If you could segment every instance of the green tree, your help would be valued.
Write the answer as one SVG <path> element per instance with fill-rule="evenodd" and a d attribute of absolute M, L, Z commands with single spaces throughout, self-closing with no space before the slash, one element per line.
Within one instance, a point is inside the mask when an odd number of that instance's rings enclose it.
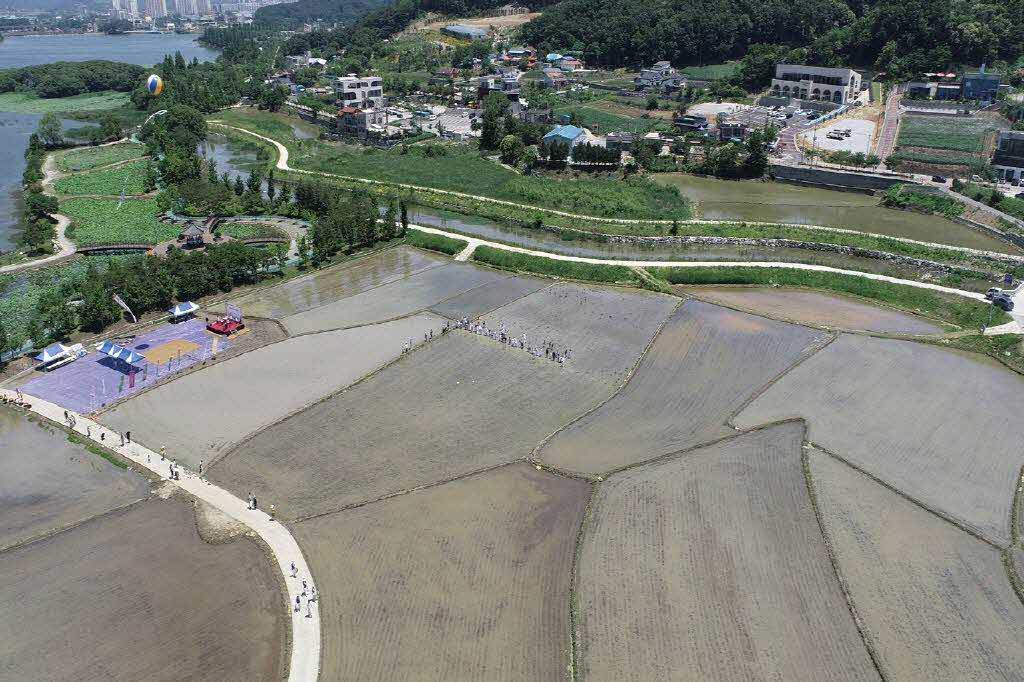
<path fill-rule="evenodd" d="M 106 140 L 111 140 L 120 139 L 123 134 L 123 128 L 119 118 L 111 112 L 102 117 L 100 128 L 102 138 Z"/>
<path fill-rule="evenodd" d="M 234 187 L 233 187 L 235 195 L 240 197 L 244 194 L 245 190 L 245 184 L 242 179 L 241 175 L 235 176 Z"/>
<path fill-rule="evenodd" d="M 525 146 L 521 138 L 516 135 L 506 135 L 501 141 L 499 145 L 499 150 L 501 161 L 508 165 L 514 166 L 518 163 L 524 152 Z"/>
<path fill-rule="evenodd" d="M 37 133 L 46 146 L 50 148 L 54 148 L 63 144 L 63 130 L 61 122 L 57 114 L 52 111 L 43 115 L 38 125 Z"/>
<path fill-rule="evenodd" d="M 406 203 L 403 199 L 400 203 L 400 217 L 401 233 L 397 236 L 404 237 L 408 228 L 409 221 L 408 218 L 408 208 Z"/>
<path fill-rule="evenodd" d="M 8 334 L 1 320 L 0 323 L 0 366 L 5 365 L 5 360 L 4 356 L 9 347 L 10 341 Z"/>
<path fill-rule="evenodd" d="M 484 101 L 484 108 L 481 131 L 480 148 L 484 150 L 493 150 L 497 149 L 502 138 L 503 128 L 502 119 L 507 99 L 502 95 L 491 92 Z"/>
<path fill-rule="evenodd" d="M 207 161 L 207 175 L 208 181 L 212 184 L 217 184 L 218 180 L 217 164 L 215 159 L 212 158 Z"/>

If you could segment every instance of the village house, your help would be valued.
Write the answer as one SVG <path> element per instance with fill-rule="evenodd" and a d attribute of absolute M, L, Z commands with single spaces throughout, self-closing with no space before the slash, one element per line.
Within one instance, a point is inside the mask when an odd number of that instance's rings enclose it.
<path fill-rule="evenodd" d="M 386 126 L 386 111 L 375 109 L 360 109 L 350 106 L 344 106 L 339 109 L 335 122 L 336 133 L 346 137 L 352 137 L 365 140 L 371 137 L 383 134 Z"/>
<path fill-rule="evenodd" d="M 708 121 L 707 117 L 698 115 L 685 115 L 674 118 L 674 125 L 680 132 L 702 132 L 707 130 L 708 126 Z"/>
<path fill-rule="evenodd" d="M 549 144 L 555 142 L 561 143 L 567 145 L 570 150 L 576 145 L 585 142 L 589 137 L 585 129 L 571 125 L 558 125 L 549 132 L 543 138 L 543 142 Z"/>
<path fill-rule="evenodd" d="M 1017 185 L 1024 181 L 1024 131 L 999 131 L 996 149 L 992 161 L 992 165 L 998 175 L 999 179 Z"/>
<path fill-rule="evenodd" d="M 386 105 L 383 93 L 382 79 L 377 76 L 369 76 L 361 78 L 351 74 L 344 77 L 337 77 L 334 86 L 335 94 L 341 105 L 359 108 L 382 108 Z"/>
<path fill-rule="evenodd" d="M 544 87 L 555 90 L 565 89 L 568 85 L 568 82 L 564 74 L 560 69 L 552 68 L 545 68 L 543 71 L 543 78 L 541 82 Z"/>
<path fill-rule="evenodd" d="M 629 132 L 609 132 L 605 139 L 605 146 L 610 150 L 622 152 L 626 152 L 632 149 L 636 139 L 635 133 Z"/>
<path fill-rule="evenodd" d="M 651 67 L 642 69 L 640 73 L 634 80 L 635 90 L 660 90 L 666 92 L 677 91 L 686 87 L 687 78 L 676 69 L 667 61 L 659 61 Z"/>

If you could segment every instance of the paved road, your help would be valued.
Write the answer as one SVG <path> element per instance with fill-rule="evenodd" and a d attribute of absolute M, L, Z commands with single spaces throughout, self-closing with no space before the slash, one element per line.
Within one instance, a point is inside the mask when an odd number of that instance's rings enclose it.
<path fill-rule="evenodd" d="M 106 433 L 106 440 L 101 443 L 138 466 L 148 469 L 164 480 L 180 488 L 249 527 L 263 540 L 270 549 L 284 578 L 288 594 L 288 603 L 281 606 L 288 609 L 292 628 L 290 665 L 287 679 L 291 682 L 313 682 L 318 679 L 320 664 L 321 628 L 318 601 L 311 610 L 312 617 L 306 617 L 306 604 L 303 599 L 301 611 L 294 612 L 295 599 L 300 595 L 303 578 L 313 585 L 311 573 L 299 545 L 285 526 L 273 520 L 263 511 L 249 510 L 247 503 L 227 491 L 200 478 L 183 467 L 179 467 L 181 480 L 169 480 L 169 463 L 161 461 L 161 456 L 136 443 L 117 446 L 119 439 L 117 433 L 84 416 L 68 411 L 75 416 L 75 431 L 85 436 L 87 427 L 91 432 L 92 440 L 100 444 L 100 433 Z M 31 411 L 60 424 L 64 423 L 63 408 L 57 405 L 32 396 L 26 396 L 31 404 Z M 15 392 L 8 389 L 0 389 L 0 393 L 13 400 L 17 397 Z M 297 577 L 292 579 L 290 567 L 293 561 L 298 571 Z"/>
<path fill-rule="evenodd" d="M 898 89 L 892 92 L 888 98 L 886 103 L 884 120 L 882 130 L 878 138 L 876 152 L 882 163 L 893 153 L 898 133 L 900 117 L 900 101 L 902 96 Z"/>
<path fill-rule="evenodd" d="M 833 273 L 854 276 L 872 280 L 904 285 L 984 301 L 984 295 L 980 293 L 956 289 L 926 282 L 902 279 L 873 273 L 869 273 L 818 265 L 798 263 L 747 261 L 734 262 L 714 261 L 653 261 L 602 259 L 567 255 L 522 248 L 425 226 L 410 224 L 408 228 L 469 242 L 467 248 L 458 254 L 460 259 L 469 259 L 475 249 L 481 246 L 562 261 L 644 268 L 654 267 L 674 268 L 715 267 L 719 268 L 740 267 L 772 268 L 793 269 Z"/>

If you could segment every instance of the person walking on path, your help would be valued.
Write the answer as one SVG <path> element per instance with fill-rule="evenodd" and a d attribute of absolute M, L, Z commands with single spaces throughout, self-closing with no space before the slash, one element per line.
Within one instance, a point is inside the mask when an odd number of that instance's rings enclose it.
<path fill-rule="evenodd" d="M 305 617 L 308 618 L 312 618 L 311 607 L 311 603 L 308 599 L 306 603 L 307 607 L 307 612 Z"/>
<path fill-rule="evenodd" d="M 318 595 L 317 596 L 317 591 L 315 585 L 314 585 L 309 589 L 311 590 L 310 594 L 309 601 L 317 601 Z"/>
<path fill-rule="evenodd" d="M 253 496 L 252 492 L 250 492 L 247 497 L 247 508 L 250 510 L 254 509 L 253 508 Z"/>
<path fill-rule="evenodd" d="M 301 605 L 300 597 L 296 595 L 295 602 L 294 612 L 299 612 Z"/>
<path fill-rule="evenodd" d="M 120 445 L 122 448 L 125 444 L 125 441 L 124 434 L 122 433 L 120 433 Z"/>
<path fill-rule="evenodd" d="M 200 460 L 198 466 L 198 475 L 201 477 L 203 473 L 203 460 Z"/>
<path fill-rule="evenodd" d="M 126 439 L 129 444 L 131 444 L 131 432 L 130 430 L 126 432 Z"/>
<path fill-rule="evenodd" d="M 165 457 L 166 450 L 166 446 L 162 445 L 160 449 L 161 462 L 162 461 L 164 461 Z"/>
<path fill-rule="evenodd" d="M 275 505 L 271 503 L 270 507 L 270 511 L 269 515 L 271 520 L 274 521 L 275 519 Z"/>
<path fill-rule="evenodd" d="M 291 562 L 290 566 L 291 572 L 291 577 L 296 579 L 298 572 L 297 568 L 294 562 Z"/>

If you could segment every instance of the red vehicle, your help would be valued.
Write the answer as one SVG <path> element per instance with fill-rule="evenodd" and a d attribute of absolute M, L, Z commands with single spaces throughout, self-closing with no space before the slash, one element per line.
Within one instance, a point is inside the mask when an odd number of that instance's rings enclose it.
<path fill-rule="evenodd" d="M 226 336 L 229 336 L 245 328 L 244 324 L 241 320 L 225 317 L 207 325 L 207 329 L 212 332 Z"/>

